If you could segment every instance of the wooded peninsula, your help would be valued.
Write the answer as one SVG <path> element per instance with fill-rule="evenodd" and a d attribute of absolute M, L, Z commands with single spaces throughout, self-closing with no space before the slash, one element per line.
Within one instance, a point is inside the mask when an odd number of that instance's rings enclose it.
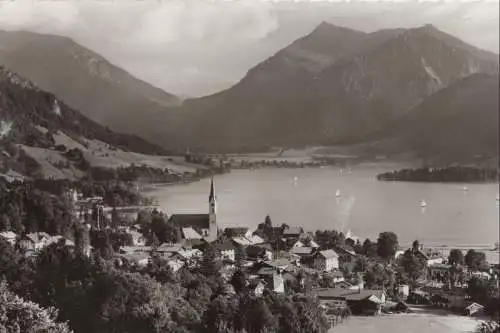
<path fill-rule="evenodd" d="M 384 173 L 377 175 L 377 179 L 383 181 L 402 181 L 425 182 L 445 182 L 449 183 L 458 182 L 468 182 L 472 183 L 491 182 L 496 182 L 499 178 L 499 171 L 496 169 L 488 169 L 468 167 L 455 167 L 435 168 L 425 167 L 427 168 L 409 169 L 403 169 Z"/>

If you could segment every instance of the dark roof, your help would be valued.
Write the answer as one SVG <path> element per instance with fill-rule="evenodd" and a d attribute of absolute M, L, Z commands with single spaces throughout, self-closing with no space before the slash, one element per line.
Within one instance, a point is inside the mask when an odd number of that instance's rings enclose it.
<path fill-rule="evenodd" d="M 287 228 L 283 231 L 283 235 L 288 236 L 286 235 L 290 236 L 295 235 L 299 235 L 303 233 L 303 231 L 302 227 L 292 227 L 294 226 Z"/>
<path fill-rule="evenodd" d="M 209 214 L 175 214 L 170 217 L 170 220 L 176 224 L 181 228 L 190 227 L 201 229 L 209 229 Z"/>
<path fill-rule="evenodd" d="M 254 258 L 256 257 L 263 256 L 265 253 L 266 249 L 263 247 L 258 246 L 254 245 L 250 245 L 246 247 L 246 250 L 247 256 Z"/>
<path fill-rule="evenodd" d="M 224 229 L 224 233 L 230 237 L 243 236 L 248 232 L 249 228 L 247 227 L 227 227 Z"/>
<path fill-rule="evenodd" d="M 230 240 L 227 240 L 221 243 L 215 244 L 214 246 L 217 250 L 224 251 L 229 250 L 233 250 L 236 248 Z"/>

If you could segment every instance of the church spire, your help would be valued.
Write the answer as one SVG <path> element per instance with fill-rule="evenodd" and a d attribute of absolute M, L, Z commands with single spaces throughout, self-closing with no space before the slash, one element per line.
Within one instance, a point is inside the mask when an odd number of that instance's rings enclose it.
<path fill-rule="evenodd" d="M 211 185 L 209 197 L 209 202 L 211 202 L 215 200 L 214 188 L 213 177 L 211 177 Z"/>

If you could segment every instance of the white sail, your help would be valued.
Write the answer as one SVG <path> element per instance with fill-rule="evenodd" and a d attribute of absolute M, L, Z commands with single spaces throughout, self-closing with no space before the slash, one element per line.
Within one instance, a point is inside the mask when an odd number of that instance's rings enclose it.
<path fill-rule="evenodd" d="M 341 190 L 337 190 L 336 193 L 337 194 L 334 196 L 339 197 L 341 196 L 340 191 Z"/>
<path fill-rule="evenodd" d="M 421 200 L 420 202 L 420 206 L 423 207 L 427 207 L 427 204 L 425 200 Z"/>

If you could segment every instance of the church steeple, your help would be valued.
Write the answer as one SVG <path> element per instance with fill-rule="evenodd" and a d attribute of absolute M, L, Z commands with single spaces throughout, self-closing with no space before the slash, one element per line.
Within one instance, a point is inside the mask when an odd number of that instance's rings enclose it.
<path fill-rule="evenodd" d="M 209 234 L 207 239 L 210 241 L 214 241 L 217 237 L 217 232 L 216 209 L 216 198 L 214 188 L 213 176 L 211 179 L 211 184 L 209 198 Z"/>
<path fill-rule="evenodd" d="M 211 177 L 211 184 L 209 198 L 209 202 L 211 202 L 215 200 L 214 188 L 213 177 Z"/>

